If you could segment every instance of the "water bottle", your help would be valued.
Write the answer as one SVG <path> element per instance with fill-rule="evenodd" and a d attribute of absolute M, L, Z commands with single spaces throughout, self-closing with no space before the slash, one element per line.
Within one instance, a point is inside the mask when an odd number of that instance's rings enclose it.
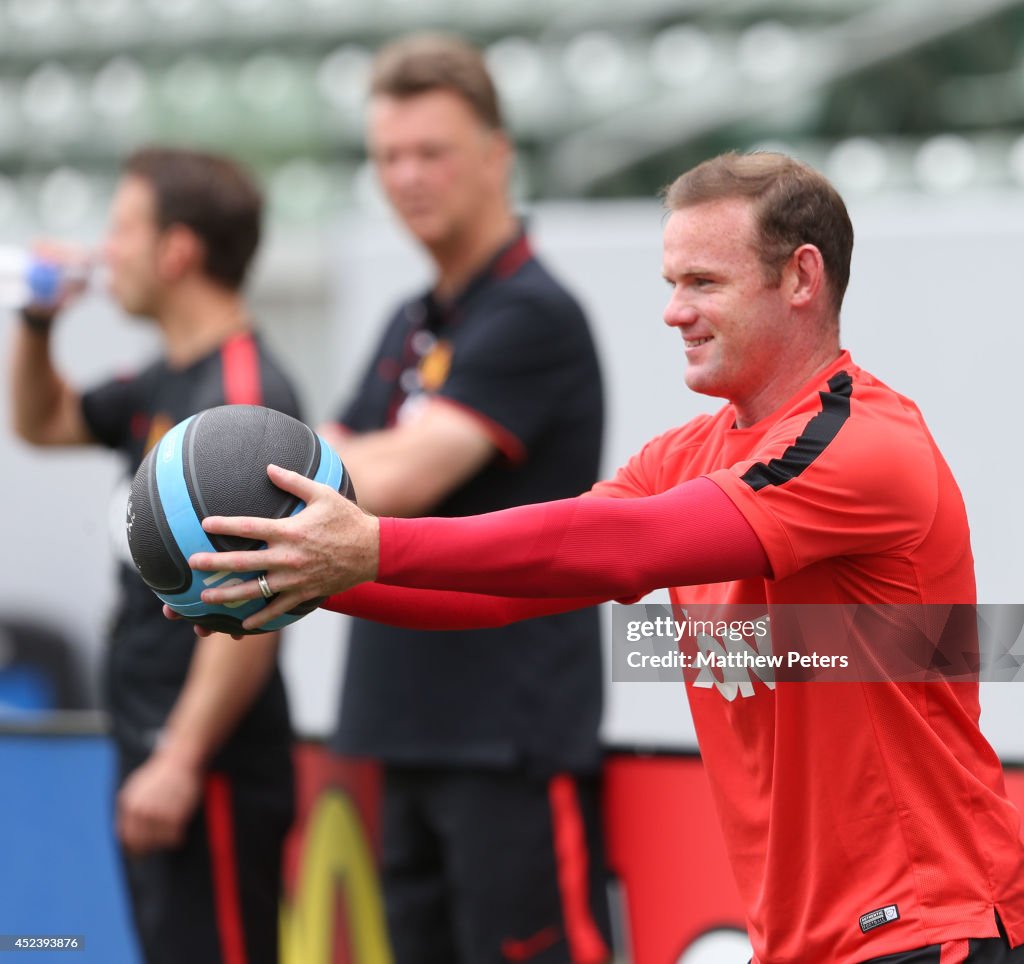
<path fill-rule="evenodd" d="M 88 281 L 90 266 L 84 258 L 74 262 L 61 263 L 55 260 L 45 260 L 26 249 L 14 246 L 0 246 L 0 310 L 17 311 L 29 305 L 47 306 L 53 304 L 68 286 L 82 284 Z"/>

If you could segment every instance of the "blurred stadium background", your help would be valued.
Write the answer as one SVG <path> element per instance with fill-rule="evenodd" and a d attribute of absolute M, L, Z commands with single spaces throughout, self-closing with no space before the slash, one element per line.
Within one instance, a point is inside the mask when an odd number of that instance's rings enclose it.
<path fill-rule="evenodd" d="M 339 210 L 375 204 L 362 150 L 362 106 L 365 76 L 373 50 L 399 28 L 456 28 L 482 45 L 498 80 L 520 151 L 520 187 L 525 198 L 646 196 L 678 170 L 726 147 L 783 141 L 825 169 L 844 189 L 868 192 L 898 187 L 940 192 L 1024 182 L 1024 144 L 1019 137 L 1024 110 L 1024 8 L 1014 0 L 636 0 L 628 4 L 601 0 L 4 0 L 0 7 L 0 214 L 6 232 L 26 226 L 75 231 L 103 206 L 118 154 L 143 139 L 193 142 L 238 153 L 260 171 L 271 189 L 275 224 L 313 225 Z"/>
<path fill-rule="evenodd" d="M 123 153 L 151 140 L 223 149 L 246 162 L 260 175 L 269 197 L 266 241 L 253 285 L 254 312 L 302 386 L 309 421 L 318 422 L 344 397 L 385 309 L 427 277 L 425 265 L 389 219 L 361 144 L 365 81 L 374 49 L 402 31 L 419 28 L 453 29 L 482 45 L 497 80 L 518 153 L 516 190 L 544 253 L 591 310 L 609 379 L 608 471 L 652 435 L 715 404 L 686 394 L 681 378 L 682 357 L 662 327 L 658 189 L 686 167 L 724 149 L 778 148 L 794 153 L 828 173 L 847 198 L 859 237 L 844 319 L 845 341 L 860 362 L 918 401 L 964 488 L 972 523 L 982 601 L 1017 602 L 1024 584 L 1024 514 L 1018 490 L 1024 463 L 1017 436 L 1019 366 L 1024 348 L 1018 279 L 1024 259 L 1024 2 L 1020 0 L 327 0 L 0 0 L 0 244 L 24 245 L 37 236 L 96 241 Z M 0 679 L 10 704 L 91 707 L 123 516 L 118 466 L 102 453 L 38 453 L 21 444 L 0 431 L 3 557 L 0 585 Z M 297 727 L 303 735 L 322 736 L 332 725 L 343 657 L 340 620 L 318 613 L 290 630 L 285 656 Z M 69 314 L 58 337 L 58 359 L 81 384 L 146 358 L 156 344 L 146 327 L 124 321 L 97 292 Z M 692 749 L 692 732 L 680 692 L 673 687 L 619 683 L 610 688 L 606 730 L 612 742 Z M 17 675 L 25 623 L 70 642 L 67 681 L 42 694 Z M 985 690 L 985 730 L 1007 760 L 1024 761 L 1019 702 L 1007 685 Z M 0 420 L 8 424 L 7 386 L 0 394 Z"/>

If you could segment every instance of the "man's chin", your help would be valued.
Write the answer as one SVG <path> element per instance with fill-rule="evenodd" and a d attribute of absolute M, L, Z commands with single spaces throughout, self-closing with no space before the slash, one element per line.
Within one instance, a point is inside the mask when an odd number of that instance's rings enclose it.
<path fill-rule="evenodd" d="M 126 317 L 134 321 L 145 323 L 150 323 L 153 319 L 155 312 L 147 305 L 118 298 L 112 294 L 112 299 Z"/>
<path fill-rule="evenodd" d="M 691 366 L 686 369 L 684 380 L 687 387 L 695 393 L 715 397 L 727 398 L 727 390 L 711 373 Z"/>
<path fill-rule="evenodd" d="M 401 219 L 407 230 L 419 241 L 424 244 L 436 243 L 442 239 L 445 232 L 443 226 L 438 219 L 430 215 L 401 215 Z"/>
<path fill-rule="evenodd" d="M 684 374 L 684 380 L 687 387 L 692 391 L 699 393 L 707 393 L 707 387 L 711 384 L 712 380 L 707 372 L 703 370 L 698 366 L 688 365 Z"/>

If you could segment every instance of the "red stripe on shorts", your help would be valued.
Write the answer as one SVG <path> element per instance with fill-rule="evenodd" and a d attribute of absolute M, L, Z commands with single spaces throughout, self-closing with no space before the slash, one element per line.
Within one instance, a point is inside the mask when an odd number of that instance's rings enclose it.
<path fill-rule="evenodd" d="M 207 832 L 209 845 L 216 920 L 223 964 L 246 964 L 247 960 L 238 881 L 238 870 L 236 858 L 230 784 L 223 774 L 208 774 L 205 783 L 205 805 Z"/>
<path fill-rule="evenodd" d="M 575 964 L 600 964 L 610 957 L 609 951 L 592 917 L 589 898 L 588 852 L 575 782 L 568 775 L 557 775 L 549 782 L 549 797 L 552 813 L 554 845 L 558 884 L 571 960 Z"/>

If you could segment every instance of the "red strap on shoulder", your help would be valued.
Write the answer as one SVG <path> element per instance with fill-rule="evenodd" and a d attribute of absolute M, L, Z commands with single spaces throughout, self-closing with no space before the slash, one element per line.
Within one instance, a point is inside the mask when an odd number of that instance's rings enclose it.
<path fill-rule="evenodd" d="M 263 400 L 258 351 L 251 333 L 241 333 L 231 337 L 222 346 L 221 351 L 222 373 L 224 397 L 227 404 L 240 404 L 263 405 Z"/>

